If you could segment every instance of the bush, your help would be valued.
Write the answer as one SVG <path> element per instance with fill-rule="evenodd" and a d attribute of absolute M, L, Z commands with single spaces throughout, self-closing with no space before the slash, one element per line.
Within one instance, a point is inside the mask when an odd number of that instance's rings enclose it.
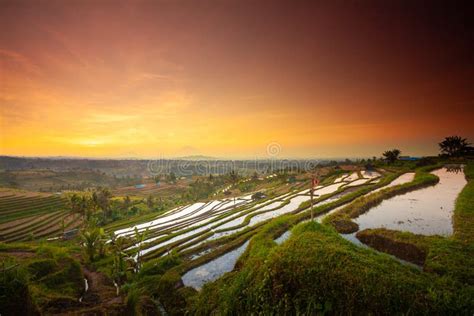
<path fill-rule="evenodd" d="M 27 268 L 30 275 L 33 280 L 36 280 L 41 278 L 56 271 L 59 267 L 57 263 L 54 259 L 40 259 L 34 261 L 29 264 Z"/>
<path fill-rule="evenodd" d="M 37 314 L 38 312 L 36 308 L 32 302 L 28 284 L 28 273 L 14 262 L 9 260 L 8 262 L 4 262 L 0 269 L 0 315 L 28 315 Z"/>

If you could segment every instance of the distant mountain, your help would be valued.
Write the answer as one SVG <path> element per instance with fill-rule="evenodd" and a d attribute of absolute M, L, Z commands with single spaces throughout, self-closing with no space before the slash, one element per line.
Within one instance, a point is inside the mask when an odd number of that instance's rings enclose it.
<path fill-rule="evenodd" d="M 199 155 L 188 155 L 190 156 L 187 156 L 177 157 L 173 159 L 182 160 L 191 160 L 195 161 L 206 160 L 221 160 L 218 158 L 209 156 Z"/>

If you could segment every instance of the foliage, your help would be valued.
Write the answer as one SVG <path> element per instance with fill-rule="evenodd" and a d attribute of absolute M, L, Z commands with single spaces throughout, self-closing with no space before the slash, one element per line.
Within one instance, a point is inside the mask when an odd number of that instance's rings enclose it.
<path fill-rule="evenodd" d="M 32 303 L 28 285 L 28 275 L 25 269 L 21 267 L 13 260 L 4 260 L 0 265 L 0 315 L 6 315 L 10 314 L 23 315 L 33 314 L 37 313 L 36 308 Z"/>
<path fill-rule="evenodd" d="M 384 152 L 383 154 L 384 158 L 387 162 L 392 164 L 393 163 L 398 160 L 401 153 L 402 152 L 398 149 L 392 149 L 394 150 L 389 150 Z"/>
<path fill-rule="evenodd" d="M 465 243 L 474 242 L 474 162 L 470 162 L 463 168 L 468 182 L 459 195 L 456 202 L 453 219 L 454 233 L 455 238 Z"/>
<path fill-rule="evenodd" d="M 83 273 L 79 262 L 72 258 L 68 248 L 47 245 L 35 248 L 31 247 L 27 250 L 34 256 L 22 258 L 21 257 L 4 261 L 0 266 L 0 314 L 5 315 L 24 315 L 51 314 L 60 311 L 65 312 L 60 308 L 76 304 L 78 298 L 84 289 Z M 7 255 L 8 259 L 8 252 L 0 252 L 0 257 Z"/>
<path fill-rule="evenodd" d="M 81 232 L 82 245 L 88 261 L 93 263 L 97 259 L 105 256 L 106 246 L 106 242 L 107 240 L 105 232 L 103 228 L 90 227 Z"/>
<path fill-rule="evenodd" d="M 468 143 L 467 139 L 459 136 L 448 136 L 450 137 L 446 137 L 443 141 L 439 143 L 441 154 L 451 156 L 451 157 L 460 156 L 466 153 L 470 144 Z"/>
<path fill-rule="evenodd" d="M 445 283 L 441 280 L 366 249 L 360 248 L 346 241 L 330 228 L 312 222 L 294 227 L 291 239 L 278 247 L 272 246 L 270 241 L 259 234 L 253 240 L 248 250 L 238 263 L 239 269 L 227 274 L 215 282 L 207 284 L 199 294 L 187 301 L 192 314 L 314 314 L 318 313 L 345 314 L 363 314 L 450 313 L 466 313 L 474 307 L 468 296 L 460 295 L 456 283 Z"/>
<path fill-rule="evenodd" d="M 124 250 L 129 243 L 129 239 L 125 237 L 117 237 L 112 233 L 110 237 L 110 250 L 113 257 L 113 262 L 111 275 L 113 279 L 119 286 L 123 284 L 127 281 L 129 272 L 133 272 L 134 261 Z"/>

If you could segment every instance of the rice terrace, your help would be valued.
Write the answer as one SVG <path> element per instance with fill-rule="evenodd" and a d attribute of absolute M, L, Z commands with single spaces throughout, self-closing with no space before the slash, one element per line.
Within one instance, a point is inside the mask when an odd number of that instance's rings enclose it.
<path fill-rule="evenodd" d="M 474 152 L 472 59 L 474 31 L 468 2 L 378 1 L 351 2 L 317 1 L 172 1 L 6 0 L 0 2 L 0 315 L 474 315 Z"/>

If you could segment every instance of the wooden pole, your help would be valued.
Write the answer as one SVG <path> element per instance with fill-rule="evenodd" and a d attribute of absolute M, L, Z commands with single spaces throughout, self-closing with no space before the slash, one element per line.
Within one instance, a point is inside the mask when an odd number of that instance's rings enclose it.
<path fill-rule="evenodd" d="M 313 214 L 313 207 L 314 205 L 313 201 L 314 195 L 314 191 L 317 185 L 319 185 L 319 180 L 317 179 L 315 174 L 313 174 L 311 181 L 310 193 L 311 199 L 311 220 L 312 222 L 314 217 Z"/>

